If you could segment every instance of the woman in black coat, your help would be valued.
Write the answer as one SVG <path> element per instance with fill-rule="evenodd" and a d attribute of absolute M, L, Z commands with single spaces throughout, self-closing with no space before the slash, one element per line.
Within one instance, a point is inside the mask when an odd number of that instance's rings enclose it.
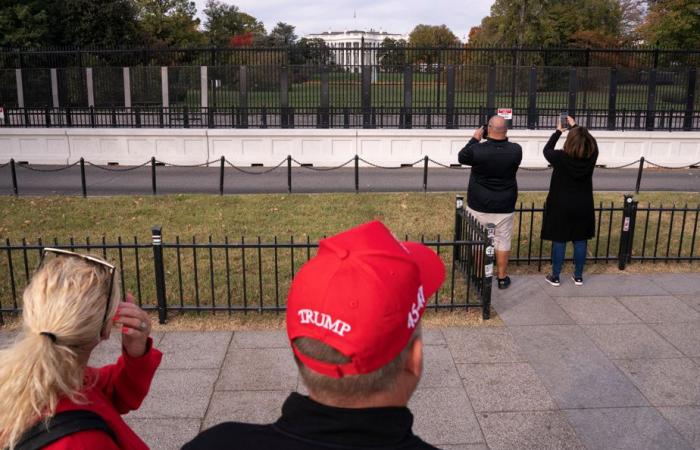
<path fill-rule="evenodd" d="M 541 235 L 542 240 L 552 240 L 552 272 L 545 279 L 554 286 L 560 286 L 559 276 L 563 265 L 567 241 L 572 241 L 574 246 L 574 256 L 575 270 L 572 278 L 575 284 L 579 286 L 583 284 L 582 274 L 587 252 L 587 240 L 595 236 L 595 220 L 592 181 L 592 177 L 598 155 L 597 143 L 585 127 L 577 126 L 573 118 L 568 116 L 567 121 L 570 129 L 562 150 L 555 150 L 556 143 L 564 131 L 561 122 L 543 149 L 544 156 L 553 168 L 549 191 L 546 202 Z"/>

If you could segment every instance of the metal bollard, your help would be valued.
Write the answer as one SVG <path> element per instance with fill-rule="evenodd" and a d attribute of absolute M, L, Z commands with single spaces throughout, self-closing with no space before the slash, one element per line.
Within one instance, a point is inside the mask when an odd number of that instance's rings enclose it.
<path fill-rule="evenodd" d="M 157 194 L 156 177 L 156 161 L 155 157 L 151 157 L 151 166 L 152 186 L 152 194 L 155 195 Z"/>
<path fill-rule="evenodd" d="M 220 172 L 219 187 L 219 191 L 220 195 L 223 195 L 224 191 L 224 171 L 225 157 L 221 155 L 220 164 Z"/>
<path fill-rule="evenodd" d="M 492 290 L 493 268 L 494 256 L 495 252 L 494 247 L 495 225 L 491 223 L 486 225 L 487 237 L 487 245 L 485 249 L 483 286 L 481 294 L 482 300 L 482 318 L 487 321 L 490 317 L 491 296 Z"/>
<path fill-rule="evenodd" d="M 167 321 L 167 305 L 165 280 L 163 260 L 162 241 L 162 227 L 158 226 L 152 226 L 152 244 L 154 260 L 154 269 L 156 289 L 157 303 L 158 307 L 159 323 L 164 325 Z"/>
<path fill-rule="evenodd" d="M 85 170 L 85 162 L 83 157 L 81 157 L 80 160 L 81 181 L 82 193 L 83 198 L 87 197 L 86 181 Z"/>
<path fill-rule="evenodd" d="M 292 191 L 292 169 L 291 162 L 292 164 L 292 159 L 291 155 L 287 155 L 287 178 L 288 192 L 291 193 Z"/>
<path fill-rule="evenodd" d="M 640 159 L 639 164 L 638 173 L 635 190 L 635 193 L 639 194 L 642 177 L 645 161 L 645 157 L 644 159 L 643 155 Z"/>
<path fill-rule="evenodd" d="M 14 159 L 10 159 L 11 177 L 12 178 L 13 192 L 15 196 L 18 196 L 18 188 L 16 172 L 15 161 Z"/>

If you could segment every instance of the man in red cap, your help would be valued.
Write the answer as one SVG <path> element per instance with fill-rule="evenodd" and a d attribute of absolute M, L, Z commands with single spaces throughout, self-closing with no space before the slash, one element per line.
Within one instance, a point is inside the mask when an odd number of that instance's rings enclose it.
<path fill-rule="evenodd" d="M 421 377 L 423 357 L 419 323 L 429 298 L 438 290 L 445 277 L 444 265 L 437 254 L 421 243 L 399 242 L 381 222 L 373 221 L 321 241 L 317 255 L 304 265 L 294 279 L 288 296 L 287 315 L 287 332 L 301 377 L 309 391 L 308 397 L 293 392 L 284 403 L 281 416 L 274 424 L 258 425 L 229 422 L 220 424 L 204 432 L 182 449 L 276 449 L 295 450 L 379 448 L 384 449 L 434 449 L 412 433 L 413 416 L 406 406 Z"/>

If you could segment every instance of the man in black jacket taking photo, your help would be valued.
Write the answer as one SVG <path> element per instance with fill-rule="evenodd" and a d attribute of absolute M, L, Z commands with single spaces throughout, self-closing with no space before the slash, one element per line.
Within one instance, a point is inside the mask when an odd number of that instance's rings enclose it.
<path fill-rule="evenodd" d="M 506 119 L 494 115 L 488 122 L 488 134 L 485 142 L 481 142 L 484 137 L 485 127 L 477 129 L 470 140 L 458 155 L 459 164 L 472 166 L 468 187 L 467 200 L 467 210 L 483 225 L 490 223 L 496 224 L 495 243 L 498 285 L 499 289 L 506 289 L 510 284 L 510 279 L 507 275 L 507 267 L 510 250 L 515 206 L 518 194 L 516 175 L 522 159 L 522 150 L 520 145 L 508 141 Z"/>

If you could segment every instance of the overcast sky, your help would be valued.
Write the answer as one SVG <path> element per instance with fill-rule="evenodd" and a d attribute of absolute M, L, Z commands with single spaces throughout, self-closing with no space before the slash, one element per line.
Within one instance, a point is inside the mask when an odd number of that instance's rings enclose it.
<path fill-rule="evenodd" d="M 223 0 L 224 3 L 237 5 L 241 10 L 256 17 L 263 22 L 268 32 L 280 21 L 294 25 L 299 36 L 331 30 L 342 31 L 355 28 L 364 29 L 374 28 L 394 33 L 408 34 L 416 24 L 447 25 L 460 39 L 464 39 L 471 27 L 479 24 L 482 18 L 488 14 L 493 0 L 325 0 Z M 207 0 L 195 0 L 199 17 L 201 17 Z"/>

